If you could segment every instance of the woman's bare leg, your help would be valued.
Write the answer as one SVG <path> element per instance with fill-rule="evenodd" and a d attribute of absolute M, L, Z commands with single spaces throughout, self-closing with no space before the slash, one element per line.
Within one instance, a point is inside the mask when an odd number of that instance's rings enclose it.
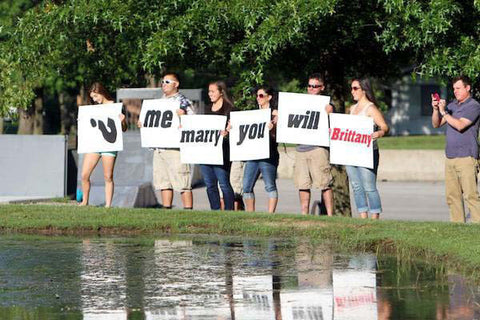
<path fill-rule="evenodd" d="M 269 198 L 268 203 L 268 211 L 269 213 L 273 213 L 275 212 L 278 201 L 278 198 Z"/>
<path fill-rule="evenodd" d="M 106 155 L 102 156 L 102 161 L 104 173 L 105 189 L 105 207 L 111 207 L 112 199 L 113 199 L 114 187 L 113 174 L 116 157 L 110 156 L 104 156 Z"/>
<path fill-rule="evenodd" d="M 80 205 L 84 206 L 88 205 L 89 201 L 90 183 L 90 177 L 92 173 L 100 158 L 100 155 L 96 153 L 86 153 L 83 159 L 81 179 L 82 184 L 83 198 L 82 202 Z"/>

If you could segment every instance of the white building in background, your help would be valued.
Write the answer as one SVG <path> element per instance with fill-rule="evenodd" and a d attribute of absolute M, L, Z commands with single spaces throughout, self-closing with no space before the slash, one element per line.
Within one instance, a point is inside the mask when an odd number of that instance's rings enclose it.
<path fill-rule="evenodd" d="M 445 128 L 434 129 L 431 124 L 431 115 L 432 111 L 431 102 L 431 93 L 438 92 L 442 98 L 447 98 L 447 87 L 440 85 L 438 81 L 432 80 L 427 80 L 419 78 L 415 81 L 412 79 L 410 74 L 407 74 L 391 85 L 391 106 L 385 116 L 390 128 L 390 135 L 423 135 L 444 134 Z"/>

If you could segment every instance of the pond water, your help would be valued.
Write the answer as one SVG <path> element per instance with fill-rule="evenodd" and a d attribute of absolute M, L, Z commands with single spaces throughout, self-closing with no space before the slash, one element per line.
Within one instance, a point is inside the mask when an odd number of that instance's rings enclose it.
<path fill-rule="evenodd" d="M 350 255 L 335 253 L 328 244 L 294 243 L 282 241 L 252 240 L 184 236 L 172 238 L 103 238 L 94 237 L 81 239 L 48 237 L 42 238 L 24 238 L 0 237 L 0 319 L 250 319 L 480 319 L 480 293 L 475 285 L 439 266 L 431 266 L 421 262 L 403 263 L 392 257 L 377 259 L 376 255 L 363 253 Z"/>

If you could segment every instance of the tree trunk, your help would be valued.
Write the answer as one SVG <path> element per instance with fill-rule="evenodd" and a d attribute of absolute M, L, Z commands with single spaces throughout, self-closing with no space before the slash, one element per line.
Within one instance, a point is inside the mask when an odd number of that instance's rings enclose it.
<path fill-rule="evenodd" d="M 33 116 L 33 107 L 29 107 L 28 109 L 24 110 L 25 109 L 20 109 L 18 110 L 19 114 L 19 123 L 18 127 L 17 134 L 33 134 L 34 123 Z"/>
<path fill-rule="evenodd" d="M 43 90 L 39 90 L 37 94 L 37 96 L 34 101 L 34 124 L 33 133 L 37 135 L 42 135 L 44 132 L 44 116 L 43 95 Z"/>
<path fill-rule="evenodd" d="M 334 183 L 332 188 L 334 195 L 334 211 L 335 215 L 338 215 L 351 217 L 352 215 L 350 201 L 349 187 L 349 183 L 345 167 L 343 166 L 332 165 L 332 174 L 334 178 Z"/>
<path fill-rule="evenodd" d="M 60 132 L 61 135 L 66 135 L 69 133 L 70 129 L 70 123 L 68 113 L 67 106 L 65 102 L 65 94 L 63 93 L 59 93 L 58 97 L 58 101 L 60 110 L 60 119 L 61 123 Z"/>
<path fill-rule="evenodd" d="M 0 117 L 0 134 L 3 134 L 4 130 L 4 118 Z"/>
<path fill-rule="evenodd" d="M 156 80 L 155 76 L 154 76 L 150 74 L 146 74 L 145 77 L 145 78 L 147 81 L 147 88 L 155 88 L 160 86 L 159 84 Z"/>
<path fill-rule="evenodd" d="M 80 88 L 79 92 L 76 97 L 76 105 L 77 109 L 75 113 L 75 119 L 79 118 L 78 117 L 78 110 L 79 106 L 86 105 L 88 105 L 90 101 L 89 100 L 84 86 L 82 85 Z M 70 126 L 69 144 L 69 148 L 74 149 L 78 148 L 77 147 L 77 121 L 74 121 L 71 127 Z"/>

